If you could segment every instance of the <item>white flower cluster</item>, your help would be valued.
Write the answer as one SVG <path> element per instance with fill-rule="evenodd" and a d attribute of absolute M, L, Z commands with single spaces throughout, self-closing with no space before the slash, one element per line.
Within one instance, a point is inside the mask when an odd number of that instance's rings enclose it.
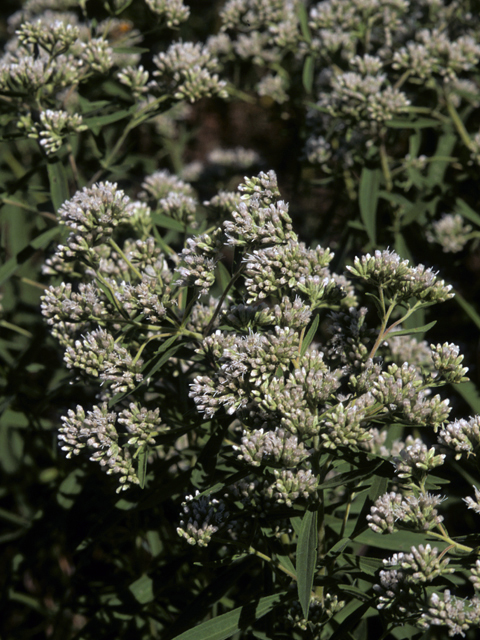
<path fill-rule="evenodd" d="M 120 488 L 145 483 L 147 463 L 160 458 L 172 469 L 191 472 L 199 452 L 185 436 L 186 428 L 196 438 L 208 424 L 215 434 L 205 446 L 216 446 L 215 456 L 233 472 L 216 496 L 205 493 L 186 497 L 177 533 L 190 544 L 205 547 L 221 537 L 242 545 L 272 519 L 279 538 L 291 529 L 291 520 L 298 509 L 318 509 L 328 486 L 341 501 L 350 489 L 341 479 L 380 456 L 392 463 L 392 487 L 377 498 L 366 520 L 371 530 L 383 535 L 401 530 L 439 536 L 446 535 L 440 507 L 445 498 L 426 487 L 429 473 L 444 464 L 448 449 L 456 456 L 475 459 L 480 445 L 479 416 L 448 423 L 450 402 L 429 389 L 466 380 L 462 356 L 457 345 L 417 343 L 393 332 L 412 310 L 451 299 L 451 288 L 424 266 L 413 267 L 390 249 L 356 258 L 346 272 L 378 298 L 379 330 L 367 323 L 368 309 L 359 307 L 353 282 L 330 271 L 333 254 L 320 246 L 309 248 L 299 241 L 272 171 L 247 178 L 235 194 L 224 192 L 209 202 L 225 212 L 231 204 L 230 219 L 186 240 L 179 254 L 151 229 L 156 215 L 191 224 L 199 206 L 193 187 L 164 170 L 145 178 L 138 201 L 131 201 L 114 183 L 99 183 L 78 192 L 58 210 L 59 219 L 71 232 L 48 267 L 72 280 L 48 289 L 43 299 L 43 314 L 65 348 L 65 364 L 83 381 L 98 382 L 95 404 L 90 411 L 79 405 L 64 416 L 59 438 L 68 457 L 85 451 L 109 473 L 120 478 Z M 448 560 L 435 548 L 421 545 L 387 560 L 376 585 L 378 609 L 395 621 L 409 615 L 419 624 L 438 624 L 442 602 L 425 596 L 422 585 L 451 572 Z M 437 443 L 410 436 L 387 445 L 386 428 L 396 424 L 438 432 Z M 454 626 L 464 613 L 470 628 L 478 612 L 474 598 L 447 613 Z M 235 248 L 230 275 L 216 297 L 217 271 L 225 276 L 224 256 Z M 197 434 L 186 420 L 195 405 L 204 418 Z M 465 498 L 466 506 L 479 514 L 479 490 L 475 487 L 475 498 Z M 394 309 L 405 316 L 387 324 Z M 69 274 L 59 268 L 70 261 L 75 267 Z M 478 567 L 471 571 L 471 583 L 478 584 Z M 320 328 L 319 310 L 329 309 Z M 338 474 L 345 462 L 354 471 Z"/>

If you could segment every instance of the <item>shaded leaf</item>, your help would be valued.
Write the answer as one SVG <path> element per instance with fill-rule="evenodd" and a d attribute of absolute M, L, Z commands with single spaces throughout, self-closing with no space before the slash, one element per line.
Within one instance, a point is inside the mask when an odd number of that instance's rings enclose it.
<path fill-rule="evenodd" d="M 461 214 L 465 218 L 472 222 L 478 226 L 480 226 L 480 214 L 476 213 L 470 206 L 461 199 L 457 198 L 455 202 L 455 212 Z"/>
<path fill-rule="evenodd" d="M 57 158 L 56 160 L 47 162 L 47 169 L 50 186 L 50 190 L 52 201 L 55 211 L 57 211 L 65 201 L 69 199 L 69 193 L 67 176 L 61 160 Z"/>
<path fill-rule="evenodd" d="M 147 468 L 148 454 L 146 450 L 143 450 L 138 457 L 137 472 L 137 476 L 139 480 L 139 485 L 142 489 L 145 487 L 146 473 Z"/>
<path fill-rule="evenodd" d="M 430 128 L 436 127 L 442 124 L 438 119 L 428 118 L 420 118 L 415 120 L 409 119 L 394 118 L 386 121 L 385 125 L 390 128 L 406 129 L 409 128 L 413 129 Z"/>
<path fill-rule="evenodd" d="M 298 3 L 296 6 L 296 13 L 299 20 L 301 31 L 304 38 L 306 42 L 310 43 L 312 38 L 308 24 L 308 16 L 306 6 L 302 3 Z"/>
<path fill-rule="evenodd" d="M 30 258 L 40 249 L 45 247 L 63 231 L 62 227 L 58 226 L 44 232 L 28 244 L 13 257 L 8 260 L 0 269 L 0 285 L 4 282 L 23 264 Z"/>
<path fill-rule="evenodd" d="M 145 574 L 138 579 L 129 586 L 129 589 L 137 601 L 141 604 L 145 604 L 154 601 L 153 584 L 153 580 L 149 576 Z"/>
<path fill-rule="evenodd" d="M 313 84 L 314 74 L 315 69 L 314 58 L 312 55 L 306 57 L 305 62 L 303 67 L 302 78 L 303 85 L 307 93 L 311 93 Z"/>
<path fill-rule="evenodd" d="M 364 166 L 361 176 L 359 190 L 359 203 L 361 219 L 365 225 L 367 234 L 372 244 L 376 245 L 376 218 L 379 195 L 379 189 L 381 177 L 381 173 L 380 169 L 369 169 Z"/>
<path fill-rule="evenodd" d="M 175 637 L 174 640 L 225 640 L 235 633 L 238 629 L 243 628 L 240 622 L 248 623 L 252 623 L 260 618 L 270 611 L 279 601 L 283 594 L 276 594 L 262 598 L 257 602 L 237 608 L 232 611 L 209 620 Z"/>
<path fill-rule="evenodd" d="M 461 383 L 454 386 L 456 392 L 468 403 L 472 410 L 476 414 L 480 414 L 480 398 L 477 387 L 471 380 L 467 382 Z"/>
<path fill-rule="evenodd" d="M 468 302 L 465 299 L 456 289 L 455 292 L 455 297 L 454 299 L 459 306 L 460 306 L 479 329 L 480 329 L 480 316 L 477 312 L 475 308 Z"/>
<path fill-rule="evenodd" d="M 99 134 L 102 127 L 106 125 L 114 123 L 131 116 L 133 111 L 131 107 L 130 109 L 126 109 L 115 111 L 109 114 L 94 116 L 83 119 L 83 124 L 87 125 L 90 130 L 92 130 L 95 135 Z M 135 106 L 135 109 L 139 108 Z"/>

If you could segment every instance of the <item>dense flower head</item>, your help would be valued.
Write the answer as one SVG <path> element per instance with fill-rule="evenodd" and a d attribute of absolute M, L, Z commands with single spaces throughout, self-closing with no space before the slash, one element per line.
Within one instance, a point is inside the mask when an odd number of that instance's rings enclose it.
<path fill-rule="evenodd" d="M 150 9 L 156 14 L 164 19 L 168 27 L 177 27 L 182 22 L 186 21 L 190 15 L 190 11 L 189 7 L 184 5 L 182 0 L 145 0 Z"/>
<path fill-rule="evenodd" d="M 451 79 L 477 65 L 480 58 L 480 46 L 471 35 L 463 35 L 453 41 L 449 39 L 448 34 L 437 29 L 422 29 L 416 35 L 417 42 L 411 42 L 394 53 L 393 62 L 393 68 L 400 69 L 408 69 L 412 75 L 425 79 L 435 74 Z"/>
<path fill-rule="evenodd" d="M 389 295 L 394 296 L 398 300 L 408 301 L 411 297 L 416 297 L 425 302 L 443 302 L 453 297 L 451 285 L 446 285 L 443 280 L 437 280 L 435 271 L 420 264 L 415 267 L 410 266 L 409 261 L 401 258 L 394 251 L 388 250 L 381 251 L 377 250 L 374 255 L 366 254 L 360 258 L 356 258 L 353 266 L 347 266 L 348 271 L 353 276 L 369 282 L 387 291 Z"/>
<path fill-rule="evenodd" d="M 432 243 L 435 242 L 441 245 L 444 253 L 457 253 L 461 251 L 471 237 L 472 226 L 466 223 L 463 217 L 459 214 L 443 214 L 440 219 L 433 222 L 432 229 L 427 231 L 427 240 Z"/>
<path fill-rule="evenodd" d="M 421 439 L 415 439 L 411 436 L 408 436 L 405 442 L 405 447 L 400 451 L 400 455 L 393 460 L 398 478 L 407 478 L 416 477 L 422 479 L 428 472 L 444 463 L 445 458 L 445 454 L 437 454 L 436 450 L 433 446 L 429 449 Z"/>
<path fill-rule="evenodd" d="M 308 458 L 309 454 L 302 443 L 299 443 L 297 437 L 293 435 L 287 435 L 284 430 L 280 429 L 272 431 L 265 431 L 262 429 L 249 432 L 245 430 L 241 441 L 241 445 L 233 447 L 238 451 L 238 458 L 253 466 L 260 466 L 261 464 L 278 465 L 285 467 L 295 467 Z"/>
<path fill-rule="evenodd" d="M 139 195 L 142 198 L 150 198 L 157 201 L 166 198 L 172 193 L 181 194 L 189 197 L 193 197 L 195 193 L 192 187 L 187 183 L 171 173 L 167 170 L 159 170 L 147 177 L 142 184 L 142 190 Z"/>
<path fill-rule="evenodd" d="M 186 496 L 186 500 L 182 503 L 183 515 L 180 525 L 177 529 L 178 534 L 186 540 L 191 545 L 207 546 L 210 541 L 213 534 L 216 533 L 224 521 L 228 518 L 229 514 L 226 510 L 225 505 L 221 500 L 204 495 L 199 495 L 197 490 L 197 495 L 193 496 L 192 495 Z"/>
<path fill-rule="evenodd" d="M 100 406 L 94 406 L 92 410 L 85 412 L 81 406 L 77 404 L 76 411 L 69 410 L 66 416 L 62 418 L 62 426 L 59 430 L 59 438 L 62 444 L 62 449 L 67 451 L 67 458 L 77 454 L 86 446 L 94 450 L 90 460 L 99 462 L 106 470 L 107 474 L 118 474 L 120 484 L 117 491 L 126 489 L 132 484 L 138 484 L 139 480 L 133 468 L 131 459 L 128 450 L 120 446 L 116 422 L 117 417 L 114 411 L 109 412 L 106 403 Z"/>
<path fill-rule="evenodd" d="M 476 596 L 471 599 L 464 599 L 451 594 L 451 590 L 446 590 L 440 594 L 435 592 L 430 597 L 428 613 L 423 613 L 419 624 L 426 629 L 432 625 L 444 626 L 447 628 L 449 637 L 457 635 L 465 636 L 464 632 L 472 628 L 477 628 L 480 624 L 480 599 Z"/>
<path fill-rule="evenodd" d="M 438 433 L 438 439 L 439 443 L 444 444 L 455 452 L 456 459 L 460 459 L 465 453 L 467 458 L 472 455 L 476 457 L 480 443 L 480 416 L 473 416 L 468 419 L 459 419 L 447 424 L 440 429 Z"/>
<path fill-rule="evenodd" d="M 379 73 L 372 74 L 368 73 L 364 74 L 353 71 L 350 71 L 333 76 L 331 83 L 331 92 L 323 94 L 317 105 L 332 116 L 341 118 L 346 121 L 350 121 L 363 128 L 373 131 L 377 131 L 377 124 L 383 124 L 399 114 L 406 112 L 410 102 L 404 93 L 396 88 L 386 84 L 386 75 Z M 367 62 L 360 66 L 367 70 L 371 65 Z"/>
<path fill-rule="evenodd" d="M 219 64 L 205 45 L 179 41 L 171 45 L 167 51 L 161 53 L 154 57 L 154 62 L 157 68 L 153 73 L 154 80 L 149 85 L 151 90 L 155 92 L 169 91 L 176 100 L 187 100 L 194 102 L 202 97 L 216 95 L 220 97 L 227 97 L 224 81 L 219 80 L 218 75 L 212 72 L 216 71 Z"/>
<path fill-rule="evenodd" d="M 177 284 L 185 286 L 193 285 L 200 288 L 200 293 L 206 294 L 215 281 L 215 268 L 218 258 L 220 247 L 218 241 L 218 237 L 220 230 L 218 229 L 210 235 L 206 233 L 194 238 L 189 238 L 185 247 L 179 257 L 182 263 L 177 269 L 180 276 L 177 280 Z"/>
<path fill-rule="evenodd" d="M 65 360 L 67 367 L 82 370 L 86 373 L 110 384 L 113 394 L 126 391 L 134 388 L 136 384 L 142 380 L 141 368 L 143 363 L 142 359 L 134 360 L 126 348 L 117 342 L 107 330 L 100 328 L 86 335 L 83 339 L 75 341 L 74 347 L 67 346 Z"/>
<path fill-rule="evenodd" d="M 369 528 L 378 533 L 387 532 L 391 533 L 402 528 L 411 528 L 417 531 L 428 531 L 434 528 L 443 521 L 443 517 L 439 515 L 436 507 L 442 503 L 444 499 L 440 496 L 426 493 L 416 496 L 412 494 L 404 496 L 400 493 L 392 492 L 385 494 L 376 500 L 375 504 L 371 509 L 371 513 L 367 517 Z"/>
<path fill-rule="evenodd" d="M 123 191 L 118 189 L 116 184 L 107 182 L 99 183 L 90 188 L 84 187 L 81 191 L 77 192 L 73 198 L 62 205 L 58 212 L 60 223 L 65 225 L 77 233 L 98 235 L 102 237 L 112 232 L 117 225 L 127 220 L 126 208 L 130 201 Z M 99 233 L 99 226 L 103 233 Z"/>
<path fill-rule="evenodd" d="M 63 21 L 58 19 L 52 24 L 45 24 L 44 20 L 40 18 L 33 22 L 24 22 L 16 32 L 19 42 L 24 45 L 31 44 L 40 46 L 51 54 L 55 53 L 57 54 L 66 50 L 76 41 L 79 36 L 79 28 L 73 24 L 67 24 Z"/>

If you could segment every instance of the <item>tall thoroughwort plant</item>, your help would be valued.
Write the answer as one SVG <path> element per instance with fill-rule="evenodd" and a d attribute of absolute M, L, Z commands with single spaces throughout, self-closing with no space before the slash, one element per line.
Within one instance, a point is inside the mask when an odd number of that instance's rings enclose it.
<path fill-rule="evenodd" d="M 1 500 L 0 516 L 12 526 L 0 540 L 7 545 L 7 589 L 1 582 L 0 597 L 9 599 L 7 639 L 23 615 L 30 636 L 40 629 L 48 637 L 204 640 L 235 638 L 351 639 L 476 637 L 480 623 L 480 539 L 474 528 L 480 511 L 480 416 L 462 418 L 451 387 L 468 381 L 459 347 L 452 343 L 431 344 L 422 338 L 434 327 L 429 308 L 454 298 L 452 287 L 413 257 L 422 253 L 406 241 L 406 230 L 420 221 L 421 235 L 457 250 L 478 235 L 471 186 L 478 164 L 478 14 L 462 17 L 463 2 L 229 0 L 218 7 L 212 3 L 184 4 L 181 0 L 109 1 L 29 0 L 7 20 L 10 36 L 0 60 L 0 162 L 4 304 L 1 320 L 0 441 Z M 186 163 L 192 105 L 206 99 L 224 108 L 226 99 L 282 109 L 280 120 L 294 124 L 301 144 L 291 166 L 302 214 L 305 185 L 321 185 L 335 192 L 331 227 L 346 223 L 334 245 L 301 242 L 273 171 L 252 149 L 209 149 L 200 161 Z M 331 235 L 326 214 L 321 225 L 298 224 Z"/>
<path fill-rule="evenodd" d="M 178 535 L 189 545 L 210 550 L 208 562 L 265 576 L 251 593 L 241 594 L 229 580 L 216 596 L 230 596 L 221 613 L 179 637 L 226 637 L 251 624 L 265 637 L 346 637 L 364 615 L 380 615 L 387 631 L 407 623 L 425 630 L 440 624 L 452 636 L 480 626 L 480 566 L 474 542 L 452 537 L 441 513 L 448 511 L 448 486 L 441 468 L 447 456 L 465 460 L 475 482 L 480 416 L 449 422 L 450 403 L 433 390 L 467 379 L 457 346 L 419 342 L 405 334 L 427 331 L 428 326 L 402 331 L 402 323 L 416 310 L 451 299 L 451 287 L 422 265 L 414 267 L 390 250 L 359 256 L 342 276 L 329 271 L 332 252 L 322 247 L 309 248 L 297 238 L 273 171 L 246 179 L 237 193 L 221 193 L 205 205 L 230 212 L 223 224 L 188 237 L 180 254 L 167 245 L 155 228 L 155 208 L 164 194 L 179 207 L 190 199 L 187 185 L 164 171 L 146 178 L 142 200 L 132 200 L 113 183 L 99 183 L 79 191 L 58 210 L 59 220 L 70 232 L 46 266 L 64 277 L 61 283 L 47 289 L 41 310 L 64 349 L 65 364 L 79 376 L 99 383 L 94 405 L 74 407 L 63 416 L 58 439 L 68 457 L 85 454 L 118 480 L 117 492 L 135 485 L 148 488 L 159 473 L 167 485 L 182 475 L 187 492 L 171 489 Z M 474 485 L 458 511 L 480 511 L 480 490 Z M 258 626 L 256 620 L 272 610 L 273 614 Z M 385 558 L 381 548 L 397 550 Z"/>

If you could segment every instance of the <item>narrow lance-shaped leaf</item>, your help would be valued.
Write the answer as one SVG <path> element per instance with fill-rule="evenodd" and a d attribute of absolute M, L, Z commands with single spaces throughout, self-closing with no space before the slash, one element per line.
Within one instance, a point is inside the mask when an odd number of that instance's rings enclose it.
<path fill-rule="evenodd" d="M 52 201 L 55 211 L 57 211 L 65 201 L 69 199 L 69 193 L 67 176 L 61 160 L 57 158 L 56 160 L 47 162 L 47 169 L 50 186 L 50 190 Z"/>
<path fill-rule="evenodd" d="M 376 245 L 376 219 L 381 173 L 379 169 L 372 170 L 365 167 L 362 171 L 359 190 L 359 205 L 361 218 L 364 224 L 369 238 L 372 244 Z"/>
<path fill-rule="evenodd" d="M 310 328 L 304 338 L 301 347 L 300 355 L 303 356 L 314 338 L 319 324 L 319 314 L 314 319 Z"/>
<path fill-rule="evenodd" d="M 431 329 L 435 325 L 437 321 L 433 321 L 429 323 L 419 327 L 415 327 L 402 329 L 393 331 L 389 333 L 389 337 L 407 335 L 413 334 L 424 333 Z"/>
<path fill-rule="evenodd" d="M 279 600 L 282 594 L 276 594 L 262 598 L 256 603 L 237 608 L 227 613 L 214 618 L 203 623 L 186 632 L 177 636 L 172 640 L 225 640 L 235 633 L 240 628 L 240 622 L 245 618 L 245 624 L 250 616 L 252 623 L 260 618 L 270 611 Z"/>
<path fill-rule="evenodd" d="M 23 264 L 38 250 L 47 246 L 49 242 L 61 233 L 63 229 L 59 226 L 58 226 L 44 232 L 34 239 L 13 257 L 8 260 L 0 269 L 0 286 L 4 282 Z"/>
<path fill-rule="evenodd" d="M 315 68 L 313 56 L 309 55 L 305 60 L 302 75 L 302 79 L 303 85 L 308 94 L 312 91 L 312 89 L 314 76 L 314 72 Z"/>
<path fill-rule="evenodd" d="M 308 621 L 309 607 L 317 558 L 317 511 L 306 511 L 302 520 L 302 524 L 297 545 L 297 557 L 296 564 L 298 595 L 304 617 Z"/>

